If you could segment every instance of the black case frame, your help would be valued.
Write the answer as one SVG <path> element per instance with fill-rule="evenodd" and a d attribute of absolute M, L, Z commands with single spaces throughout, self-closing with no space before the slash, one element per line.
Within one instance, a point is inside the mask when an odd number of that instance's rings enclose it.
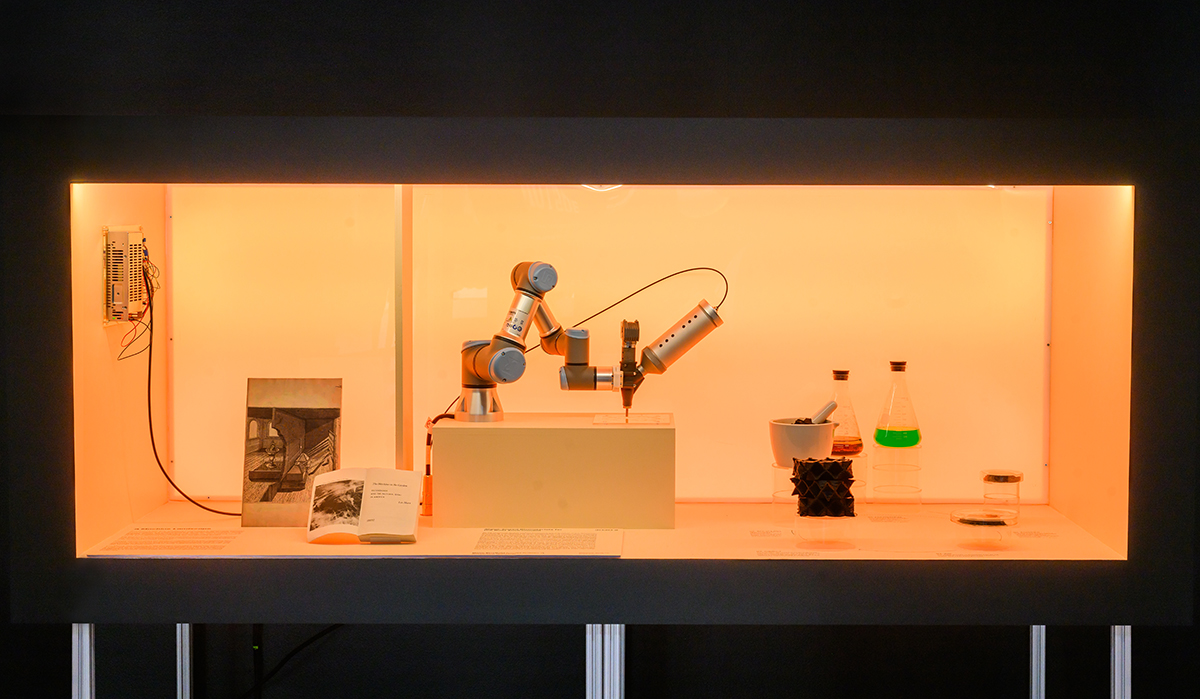
<path fill-rule="evenodd" d="M 3 121 L 4 389 L 12 619 L 21 622 L 222 622 L 888 624 L 1186 624 L 1192 621 L 1197 453 L 1200 232 L 1196 122 L 1160 120 L 459 119 L 236 117 L 13 117 Z M 1127 561 L 795 561 L 291 559 L 116 560 L 75 558 L 70 288 L 69 191 L 70 182 L 556 183 L 925 184 L 1131 184 L 1136 186 L 1129 557 Z"/>

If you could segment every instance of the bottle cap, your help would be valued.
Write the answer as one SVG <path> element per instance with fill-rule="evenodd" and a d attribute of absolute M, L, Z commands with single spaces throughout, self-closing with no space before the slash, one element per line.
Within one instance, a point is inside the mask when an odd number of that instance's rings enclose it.
<path fill-rule="evenodd" d="M 985 470 L 981 472 L 981 477 L 984 482 L 993 483 L 1020 483 L 1023 479 L 1023 473 L 1019 471 L 999 470 Z"/>
<path fill-rule="evenodd" d="M 906 361 L 891 361 L 890 363 L 891 371 L 896 372 L 902 372 L 906 371 Z"/>
<path fill-rule="evenodd" d="M 833 370 L 833 380 L 847 380 L 850 374 L 849 370 Z"/>

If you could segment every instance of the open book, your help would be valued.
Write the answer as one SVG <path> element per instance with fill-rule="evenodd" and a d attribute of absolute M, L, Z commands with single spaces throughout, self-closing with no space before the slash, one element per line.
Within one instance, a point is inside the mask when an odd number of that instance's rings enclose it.
<path fill-rule="evenodd" d="M 386 468 L 344 469 L 321 474 L 315 477 L 308 529 L 308 541 L 319 543 L 410 543 L 416 541 L 423 475 L 419 472 Z"/>

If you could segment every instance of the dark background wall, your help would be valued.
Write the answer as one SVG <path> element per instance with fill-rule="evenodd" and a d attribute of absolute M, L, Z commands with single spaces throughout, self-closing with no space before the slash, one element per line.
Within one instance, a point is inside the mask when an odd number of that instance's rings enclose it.
<path fill-rule="evenodd" d="M 46 3 L 7 0 L 0 7 L 0 115 L 79 114 L 359 115 L 423 116 L 1042 117 L 1200 118 L 1200 4 L 1092 3 L 1067 11 L 1039 3 L 961 3 L 958 8 L 918 9 L 899 3 L 793 3 L 748 9 L 729 3 L 493 3 L 477 7 L 443 3 L 268 3 L 264 2 Z M 1020 627 L 631 627 L 628 632 L 628 692 L 635 696 L 723 696 L 772 691 L 803 696 L 850 696 L 968 691 L 977 696 L 1023 696 L 1027 690 L 1027 629 Z M 501 696 L 559 696 L 583 693 L 583 630 L 577 627 L 359 626 L 339 628 L 303 652 L 268 686 L 268 695 L 308 696 L 345 688 L 360 696 L 392 695 L 401 682 L 422 693 Z M 99 626 L 97 656 L 100 696 L 165 696 L 174 690 L 174 634 L 171 626 Z M 42 684 L 41 696 L 65 696 L 69 685 L 69 628 L 8 624 L 7 573 L 4 604 L 9 686 Z M 1107 691 L 1107 629 L 1052 626 L 1048 637 L 1050 694 L 1103 697 Z M 1197 634 L 1194 627 L 1134 629 L 1134 686 L 1139 695 L 1196 685 Z M 197 628 L 197 687 L 203 696 L 238 696 L 254 677 L 251 624 Z M 320 627 L 270 625 L 262 631 L 267 668 Z M 7 567 L 9 493 L 4 492 L 3 543 Z M 20 398 L 3 394 L 6 407 Z"/>
<path fill-rule="evenodd" d="M 1128 116 L 1195 115 L 1200 102 L 1198 16 L 1196 3 L 1095 2 L 1066 10 L 1051 3 L 964 3 L 938 8 L 886 2 L 794 3 L 748 7 L 716 2 L 482 3 L 265 2 L 258 0 L 45 3 L 5 0 L 0 108 L 3 113 L 504 116 Z"/>

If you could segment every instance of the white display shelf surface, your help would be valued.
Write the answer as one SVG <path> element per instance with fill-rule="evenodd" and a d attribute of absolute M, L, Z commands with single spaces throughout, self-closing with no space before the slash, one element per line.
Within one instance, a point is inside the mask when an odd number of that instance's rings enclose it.
<path fill-rule="evenodd" d="M 569 533 L 596 533 L 594 548 L 563 546 L 546 551 L 533 532 L 524 547 L 518 544 L 513 554 L 499 554 L 480 542 L 486 532 L 494 540 L 496 530 L 436 527 L 436 518 L 422 518 L 417 543 L 392 545 L 370 544 L 327 545 L 307 543 L 304 528 L 242 528 L 239 519 L 207 513 L 185 502 L 169 502 L 85 552 L 88 558 L 275 558 L 354 557 L 380 558 L 570 556 L 640 559 L 831 560 L 932 560 L 965 559 L 1020 560 L 1122 560 L 1121 556 L 1049 506 L 1023 506 L 1016 527 L 967 527 L 951 522 L 949 513 L 972 505 L 944 504 L 915 506 L 859 504 L 858 516 L 844 523 L 843 537 L 827 542 L 796 536 L 807 524 L 797 528 L 791 514 L 795 505 L 704 503 L 676 504 L 676 528 L 655 530 L 562 530 Z M 988 540 L 999 528 L 1000 540 Z"/>

